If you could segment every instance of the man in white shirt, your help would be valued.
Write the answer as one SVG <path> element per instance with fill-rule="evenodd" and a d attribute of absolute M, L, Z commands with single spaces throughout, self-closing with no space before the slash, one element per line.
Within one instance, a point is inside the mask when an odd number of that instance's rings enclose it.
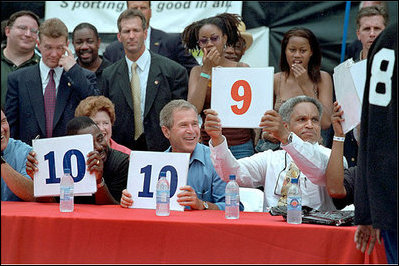
<path fill-rule="evenodd" d="M 274 110 L 267 111 L 262 117 L 259 126 L 280 140 L 282 149 L 275 151 L 269 150 L 244 158 L 236 160 L 229 151 L 227 142 L 221 132 L 221 122 L 214 110 L 206 110 L 205 130 L 211 138 L 209 145 L 211 150 L 211 159 L 219 176 L 227 183 L 229 174 L 235 174 L 239 185 L 243 187 L 253 187 L 264 186 L 265 197 L 264 204 L 264 211 L 273 206 L 277 206 L 282 193 L 282 189 L 286 173 L 289 169 L 290 163 L 294 162 L 299 170 L 299 182 L 302 193 L 302 205 L 317 209 L 321 211 L 330 211 L 336 209 L 326 189 L 325 171 L 331 150 L 319 144 L 321 125 L 322 106 L 316 99 L 302 95 L 288 99 L 280 108 L 279 113 Z M 345 167 L 347 168 L 347 161 L 343 158 Z"/>

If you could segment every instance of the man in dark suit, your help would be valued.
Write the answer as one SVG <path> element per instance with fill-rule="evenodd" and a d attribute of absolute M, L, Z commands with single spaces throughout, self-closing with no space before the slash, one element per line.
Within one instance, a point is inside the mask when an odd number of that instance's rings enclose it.
<path fill-rule="evenodd" d="M 367 44 L 367 41 L 365 40 L 362 41 L 359 32 L 360 28 L 367 28 L 369 33 L 371 32 L 370 27 L 375 27 L 375 21 L 366 21 L 361 19 L 364 17 L 370 17 L 376 15 L 381 15 L 384 22 L 384 28 L 387 26 L 389 18 L 387 5 L 385 1 L 361 1 L 359 7 L 359 11 L 357 14 L 356 19 L 357 31 L 356 33 L 358 38 L 351 43 L 347 45 L 345 60 L 351 58 L 356 62 L 367 58 L 367 52 L 362 53 L 363 48 L 368 52 L 369 47 L 372 44 Z M 376 8 L 375 10 L 371 9 L 362 9 L 368 7 L 372 6 L 380 6 L 380 8 Z M 367 26 L 361 24 L 368 24 Z M 376 33 L 375 39 L 378 35 Z M 362 47 L 367 45 L 368 47 Z M 361 54 L 363 58 L 360 58 Z M 372 25 L 369 24 L 372 22 Z"/>
<path fill-rule="evenodd" d="M 150 19 L 152 14 L 150 1 L 127 1 L 127 5 L 128 9 L 139 9 L 145 16 L 147 23 L 148 36 L 145 42 L 146 47 L 151 51 L 166 57 L 180 64 L 186 68 L 188 74 L 190 74 L 191 69 L 198 64 L 195 58 L 189 53 L 185 49 L 182 44 L 181 35 L 180 33 L 169 33 L 150 27 Z M 123 57 L 125 53 L 122 43 L 118 41 L 115 41 L 107 46 L 103 55 L 106 59 L 114 63 Z"/>
<path fill-rule="evenodd" d="M 68 48 L 68 29 L 62 21 L 56 18 L 46 20 L 41 25 L 39 31 L 39 40 L 37 43 L 42 56 L 39 64 L 21 69 L 10 73 L 8 77 L 8 88 L 6 98 L 5 110 L 7 115 L 11 130 L 11 137 L 22 140 L 32 146 L 32 139 L 39 135 L 41 138 L 48 137 L 55 137 L 65 135 L 67 122 L 73 118 L 76 107 L 80 101 L 88 96 L 98 94 L 96 87 L 96 79 L 94 73 L 80 67 L 76 62 L 71 51 Z"/>
<path fill-rule="evenodd" d="M 174 99 L 187 99 L 188 79 L 187 71 L 179 64 L 165 57 L 156 54 L 146 49 L 144 41 L 147 36 L 146 21 L 143 13 L 135 9 L 127 9 L 118 17 L 118 40 L 123 44 L 126 56 L 104 70 L 103 75 L 103 91 L 105 96 L 111 99 L 115 106 L 116 119 L 113 128 L 113 137 L 115 141 L 134 150 L 141 150 L 164 151 L 169 147 L 169 142 L 164 136 L 159 125 L 159 114 L 164 105 Z"/>
<path fill-rule="evenodd" d="M 366 59 L 371 45 L 374 41 L 385 28 L 387 26 L 389 19 L 387 11 L 382 5 L 373 5 L 361 8 L 358 13 L 356 18 L 357 26 L 357 35 L 359 40 L 361 44 L 360 50 L 357 50 L 355 54 L 353 55 L 353 59 L 355 62 Z M 356 166 L 357 164 L 358 148 L 358 144 L 355 138 L 353 129 L 346 134 L 344 145 L 344 156 L 347 158 L 349 167 Z"/>

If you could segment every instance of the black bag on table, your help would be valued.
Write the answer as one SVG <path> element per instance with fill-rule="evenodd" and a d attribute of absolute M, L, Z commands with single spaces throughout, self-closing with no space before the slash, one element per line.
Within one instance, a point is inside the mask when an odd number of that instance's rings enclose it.
<path fill-rule="evenodd" d="M 323 212 L 306 206 L 302 206 L 302 223 L 317 224 L 327 225 L 344 226 L 350 226 L 354 225 L 354 210 L 339 210 Z M 270 214 L 274 216 L 282 216 L 286 221 L 287 215 L 287 210 L 286 206 L 275 206 L 270 209 Z"/>

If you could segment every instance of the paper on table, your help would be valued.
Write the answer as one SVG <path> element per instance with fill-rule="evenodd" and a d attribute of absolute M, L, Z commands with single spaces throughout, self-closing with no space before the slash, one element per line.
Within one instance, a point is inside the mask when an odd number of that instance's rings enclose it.
<path fill-rule="evenodd" d="M 341 106 L 344 113 L 342 117 L 346 120 L 342 122 L 342 127 L 345 134 L 354 128 L 358 124 L 360 123 L 361 113 L 361 102 L 353 80 L 352 75 L 350 70 L 353 64 L 353 59 L 349 59 L 334 68 L 334 72 L 333 77 L 334 82 L 336 99 Z M 356 75 L 361 75 L 361 73 L 356 72 Z"/>

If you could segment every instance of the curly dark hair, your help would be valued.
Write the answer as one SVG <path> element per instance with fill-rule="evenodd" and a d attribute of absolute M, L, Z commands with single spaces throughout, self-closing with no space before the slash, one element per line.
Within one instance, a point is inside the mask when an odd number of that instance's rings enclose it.
<path fill-rule="evenodd" d="M 188 50 L 200 50 L 198 43 L 199 35 L 199 31 L 201 27 L 207 24 L 211 24 L 216 26 L 222 31 L 223 35 L 227 35 L 227 41 L 226 45 L 234 46 L 238 39 L 240 34 L 237 28 L 238 24 L 242 21 L 242 17 L 236 14 L 227 13 L 223 13 L 218 15 L 200 20 L 192 23 L 185 28 L 182 34 L 182 40 L 184 47 Z"/>

